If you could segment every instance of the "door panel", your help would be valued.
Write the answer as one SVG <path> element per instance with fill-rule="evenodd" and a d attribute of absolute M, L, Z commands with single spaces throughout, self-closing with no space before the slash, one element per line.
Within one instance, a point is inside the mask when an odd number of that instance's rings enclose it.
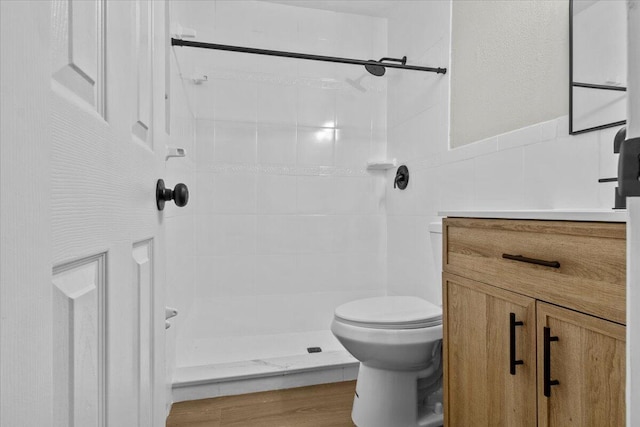
<path fill-rule="evenodd" d="M 135 0 L 135 16 L 134 20 L 135 42 L 134 48 L 135 72 L 135 90 L 134 90 L 136 106 L 134 112 L 134 118 L 132 127 L 132 131 L 135 137 L 152 149 L 153 148 L 152 133 L 150 130 L 152 118 L 152 89 L 153 85 L 152 62 L 152 22 L 153 18 L 152 11 L 152 3 L 148 0 Z"/>
<path fill-rule="evenodd" d="M 138 427 L 152 427 L 153 413 L 152 414 L 153 391 L 153 318 L 152 311 L 154 298 L 153 293 L 153 240 L 147 240 L 134 245 L 132 253 L 134 264 L 134 286 L 137 290 L 138 334 L 137 340 L 138 346 L 138 394 L 139 408 Z"/>
<path fill-rule="evenodd" d="M 106 49 L 104 34 L 106 23 L 105 2 L 98 0 L 53 0 L 51 4 L 52 54 L 52 74 L 53 80 L 90 106 L 101 115 L 104 115 L 104 83 L 105 77 L 103 68 Z"/>
<path fill-rule="evenodd" d="M 446 398 L 446 416 L 450 426 L 478 425 L 507 426 L 536 426 L 535 398 L 536 394 L 535 375 L 536 368 L 535 355 L 535 301 L 530 298 L 467 279 L 444 273 L 445 290 L 445 369 Z M 515 313 L 516 320 L 524 323 L 515 329 L 516 350 L 515 355 L 517 360 L 522 360 L 523 364 L 516 366 L 515 376 L 510 374 L 510 313 Z"/>
<path fill-rule="evenodd" d="M 538 406 L 540 426 L 625 426 L 625 389 L 624 384 L 625 372 L 625 326 L 537 301 L 538 330 Z M 559 381 L 559 384 L 551 387 L 550 398 L 543 395 L 544 373 L 544 327 L 549 327 L 552 336 L 557 336 L 558 340 L 550 343 L 550 359 L 551 379 Z"/>
<path fill-rule="evenodd" d="M 101 254 L 96 256 L 58 267 L 54 270 L 53 277 L 54 290 L 53 301 L 53 335 L 56 339 L 56 350 L 53 354 L 53 386 L 56 391 L 53 402 L 55 426 L 103 426 L 105 406 L 105 361 L 103 355 L 105 347 L 105 266 L 106 254 Z"/>

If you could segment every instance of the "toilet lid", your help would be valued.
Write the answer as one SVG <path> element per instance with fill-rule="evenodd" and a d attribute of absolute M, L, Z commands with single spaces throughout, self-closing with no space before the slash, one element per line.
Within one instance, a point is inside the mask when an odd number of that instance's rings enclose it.
<path fill-rule="evenodd" d="M 380 329 L 412 329 L 423 328 L 440 325 L 442 321 L 442 309 L 420 298 L 407 296 L 384 296 L 357 300 L 339 306 L 335 311 L 335 317 L 342 322 L 359 326 Z"/>

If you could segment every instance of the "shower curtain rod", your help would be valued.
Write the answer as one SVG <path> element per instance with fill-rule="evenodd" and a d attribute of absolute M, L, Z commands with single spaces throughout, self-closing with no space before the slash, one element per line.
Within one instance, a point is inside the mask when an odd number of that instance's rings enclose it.
<path fill-rule="evenodd" d="M 237 52 L 300 59 L 339 63 L 350 64 L 366 66 L 366 65 L 379 66 L 387 68 L 405 69 L 418 71 L 433 72 L 440 74 L 446 74 L 447 68 L 440 68 L 415 66 L 390 63 L 371 60 L 364 60 L 327 56 L 290 52 L 255 48 L 251 48 L 236 46 L 183 40 L 181 39 L 171 38 L 171 46 L 181 46 Z"/>

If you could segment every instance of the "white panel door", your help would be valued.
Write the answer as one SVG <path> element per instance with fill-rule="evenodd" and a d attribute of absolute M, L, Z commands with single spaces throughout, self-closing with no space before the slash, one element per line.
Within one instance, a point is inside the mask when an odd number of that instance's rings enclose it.
<path fill-rule="evenodd" d="M 54 372 L 54 426 L 158 426 L 164 423 L 164 387 L 163 366 L 164 336 L 162 218 L 155 205 L 155 184 L 164 171 L 164 2 L 145 0 L 119 1 L 91 0 L 53 0 L 51 11 L 51 149 L 53 284 L 55 289 L 53 334 Z"/>
<path fill-rule="evenodd" d="M 626 402 L 627 412 L 627 427 L 640 426 L 640 279 L 640 197 L 631 197 L 627 199 L 628 212 L 627 235 L 627 378 L 627 398 Z M 629 0 L 628 5 L 628 86 L 627 99 L 628 105 L 627 138 L 640 137 L 640 0 Z"/>
<path fill-rule="evenodd" d="M 162 215 L 155 206 L 155 185 L 164 172 L 165 118 L 164 108 L 165 2 L 148 0 L 113 1 L 96 0 L 2 1 L 1 6 L 2 157 L 1 263 L 0 312 L 0 426 L 147 427 L 164 425 L 165 406 L 164 345 L 164 263 Z M 177 209 L 169 202 L 166 209 Z"/>

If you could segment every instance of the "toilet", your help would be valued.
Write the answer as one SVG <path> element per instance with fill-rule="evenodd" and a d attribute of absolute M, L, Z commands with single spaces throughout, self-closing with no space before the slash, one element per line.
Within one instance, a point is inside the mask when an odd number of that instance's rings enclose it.
<path fill-rule="evenodd" d="M 441 387 L 442 381 L 442 308 L 415 296 L 382 296 L 351 301 L 336 308 L 331 327 L 332 332 L 341 343 L 360 363 L 352 414 L 353 421 L 359 427 L 424 427 L 439 426 L 443 424 Z M 431 226 L 431 240 L 441 240 L 441 227 Z M 441 252 L 434 251 L 434 257 L 437 261 L 436 266 L 440 265 Z"/>

